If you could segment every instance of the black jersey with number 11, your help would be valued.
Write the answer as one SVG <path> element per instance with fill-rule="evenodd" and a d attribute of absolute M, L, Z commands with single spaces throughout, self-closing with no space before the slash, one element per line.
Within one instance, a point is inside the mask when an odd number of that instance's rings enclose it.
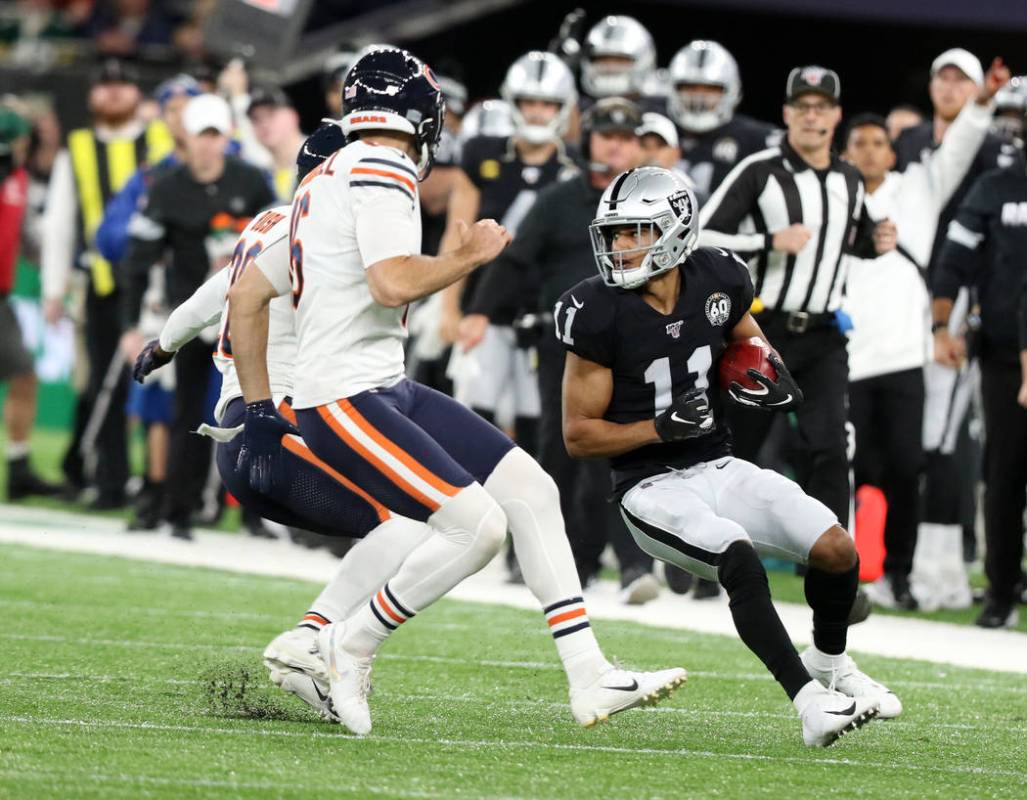
<path fill-rule="evenodd" d="M 612 397 L 604 419 L 623 424 L 654 418 L 671 405 L 672 399 L 695 387 L 707 390 L 717 427 L 711 433 L 685 441 L 647 445 L 611 459 L 615 490 L 619 495 L 644 478 L 664 472 L 669 468 L 682 469 L 730 454 L 729 434 L 725 426 L 714 366 L 725 348 L 730 331 L 750 308 L 754 291 L 747 268 L 734 254 L 717 248 L 702 248 L 693 252 L 681 266 L 681 291 L 674 311 L 666 316 L 645 302 L 640 291 L 608 287 L 598 276 L 581 282 L 562 296 L 555 308 L 556 334 L 567 350 L 582 358 L 609 368 L 614 376 Z"/>

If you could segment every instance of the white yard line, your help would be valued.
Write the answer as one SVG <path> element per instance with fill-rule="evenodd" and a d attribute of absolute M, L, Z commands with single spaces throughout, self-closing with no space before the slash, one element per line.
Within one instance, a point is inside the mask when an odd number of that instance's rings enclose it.
<path fill-rule="evenodd" d="M 683 748 L 656 748 L 545 742 L 541 741 L 478 740 L 393 736 L 381 736 L 372 734 L 361 738 L 365 741 L 411 746 L 415 745 L 464 749 L 541 750 L 613 753 L 627 756 L 646 755 L 679 758 L 683 757 L 801 764 L 805 770 L 820 766 L 846 765 L 863 769 L 902 770 L 917 772 L 957 774 L 1020 778 L 1027 777 L 1027 772 L 1012 770 L 990 769 L 981 767 L 869 761 L 849 758 L 816 758 L 766 755 L 762 754 L 721 752 Z M 0 721 L 31 726 L 53 726 L 226 735 L 317 738 L 356 739 L 340 731 L 331 733 L 319 731 L 291 731 L 246 725 L 236 728 L 188 725 L 175 725 L 108 720 L 58 719 L 45 719 L 15 715 L 0 715 Z"/>
<path fill-rule="evenodd" d="M 200 531 L 195 542 L 182 542 L 160 534 L 124 533 L 119 522 L 79 514 L 0 504 L 0 541 L 65 551 L 109 555 L 139 560 L 325 583 L 332 577 L 338 562 L 322 551 L 311 551 L 283 541 L 267 541 L 214 532 Z M 849 641 L 853 651 L 897 658 L 907 658 L 974 668 L 1027 674 L 1027 634 L 876 614 L 850 630 Z M 644 625 L 734 636 L 734 627 L 726 601 L 696 601 L 664 592 L 657 600 L 640 607 L 626 606 L 619 601 L 617 585 L 611 581 L 602 581 L 585 594 L 589 612 L 593 618 L 629 621 Z M 538 610 L 538 603 L 526 587 L 506 584 L 499 559 L 449 593 L 453 599 Z M 803 604 L 776 603 L 781 618 L 796 643 L 809 642 L 810 612 Z"/>

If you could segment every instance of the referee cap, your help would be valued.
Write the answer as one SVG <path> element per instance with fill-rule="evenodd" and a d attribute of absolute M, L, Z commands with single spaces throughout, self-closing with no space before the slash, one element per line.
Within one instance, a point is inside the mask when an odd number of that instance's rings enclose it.
<path fill-rule="evenodd" d="M 820 66 L 811 65 L 794 68 L 789 74 L 786 86 L 786 102 L 792 102 L 798 97 L 804 94 L 811 93 L 819 94 L 836 103 L 840 100 L 840 81 L 837 72 Z"/>

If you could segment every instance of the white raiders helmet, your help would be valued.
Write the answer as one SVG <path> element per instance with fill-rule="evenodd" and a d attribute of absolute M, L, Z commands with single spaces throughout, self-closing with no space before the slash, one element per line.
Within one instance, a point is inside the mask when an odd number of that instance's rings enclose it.
<path fill-rule="evenodd" d="M 500 90 L 501 97 L 510 107 L 516 136 L 532 144 L 541 144 L 548 141 L 558 141 L 564 136 L 568 128 L 571 113 L 577 101 L 577 94 L 573 75 L 565 63 L 557 56 L 551 53 L 539 51 L 531 51 L 516 60 L 509 69 Z M 557 104 L 560 110 L 549 123 L 544 125 L 533 125 L 527 121 L 516 104 L 520 100 L 540 100 Z"/>
<path fill-rule="evenodd" d="M 590 224 L 590 234 L 598 271 L 607 285 L 627 289 L 637 288 L 656 276 L 675 268 L 690 254 L 697 244 L 699 229 L 699 209 L 695 194 L 682 177 L 669 170 L 650 166 L 629 170 L 616 177 L 604 193 L 599 203 L 595 220 Z M 652 244 L 634 249 L 613 251 L 613 242 L 616 231 L 627 226 L 636 226 L 636 242 L 644 232 L 652 234 Z M 623 255 L 648 251 L 639 266 L 625 270 L 623 265 Z"/>
<path fill-rule="evenodd" d="M 643 93 L 650 74 L 656 67 L 656 51 L 654 42 L 648 30 L 632 17 L 616 15 L 606 17 L 592 28 L 586 36 L 581 71 L 582 88 L 593 98 L 639 95 Z M 632 59 L 632 65 L 626 68 L 595 64 L 596 60 L 603 57 L 616 57 Z"/>
<path fill-rule="evenodd" d="M 461 122 L 458 139 L 462 143 L 478 136 L 498 137 L 507 138 L 514 135 L 515 130 L 512 109 L 506 101 L 495 98 L 490 98 L 471 106 Z"/>
<path fill-rule="evenodd" d="M 1011 140 L 1022 137 L 1024 132 L 1024 118 L 1027 113 L 1027 76 L 1015 76 L 995 94 L 995 111 L 991 126 L 992 132 L 1004 139 Z"/>
<path fill-rule="evenodd" d="M 669 66 L 672 88 L 667 107 L 681 127 L 690 132 L 701 133 L 714 129 L 730 121 L 741 98 L 741 83 L 737 63 L 729 51 L 717 42 L 696 40 L 683 47 L 673 58 Z M 720 87 L 725 91 L 721 98 L 713 99 L 707 94 L 682 92 L 682 87 L 687 85 L 700 85 Z"/>

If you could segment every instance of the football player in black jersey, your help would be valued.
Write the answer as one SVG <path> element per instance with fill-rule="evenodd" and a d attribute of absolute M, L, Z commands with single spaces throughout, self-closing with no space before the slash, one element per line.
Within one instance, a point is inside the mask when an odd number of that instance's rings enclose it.
<path fill-rule="evenodd" d="M 583 112 L 591 107 L 597 100 L 608 97 L 621 97 L 633 100 L 643 111 L 666 113 L 666 99 L 659 92 L 656 79 L 656 49 L 652 35 L 639 21 L 627 15 L 610 15 L 604 17 L 589 30 L 582 46 L 581 71 L 581 86 L 583 94 L 580 105 Z"/>
<path fill-rule="evenodd" d="M 718 359 L 730 342 L 764 336 L 749 311 L 754 292 L 746 265 L 732 253 L 716 248 L 694 249 L 698 238 L 698 202 L 683 180 L 663 168 L 643 167 L 619 175 L 604 194 L 590 232 L 600 275 L 575 285 L 556 305 L 557 334 L 568 351 L 564 382 L 564 437 L 572 457 L 610 459 L 623 518 L 641 547 L 658 558 L 707 579 L 718 580 L 729 596 L 731 612 L 740 636 L 780 682 L 800 714 L 806 745 L 826 745 L 877 715 L 897 716 L 902 706 L 893 693 L 860 671 L 846 653 L 847 619 L 858 585 L 858 555 L 852 540 L 832 512 L 785 477 L 731 456 L 730 434 L 723 422 L 720 396 L 710 384 Z M 808 564 L 805 593 L 813 612 L 813 645 L 799 656 L 772 604 L 766 576 L 758 552 Z M 733 402 L 782 411 L 800 404 L 803 395 L 776 354 L 770 354 L 777 380 L 750 370 L 758 390 L 733 383 L 728 393 Z"/>
<path fill-rule="evenodd" d="M 730 52 L 717 42 L 698 40 L 689 43 L 674 56 L 668 68 L 672 89 L 668 102 L 668 110 L 682 130 L 679 143 L 683 155 L 679 167 L 694 181 L 700 199 L 704 201 L 718 186 L 734 166 L 747 156 L 776 144 L 782 133 L 775 127 L 734 112 L 742 96 L 738 66 Z"/>
<path fill-rule="evenodd" d="M 477 137 L 464 143 L 461 165 L 450 200 L 446 231 L 440 248 L 443 253 L 460 242 L 460 226 L 484 218 L 498 219 L 514 237 L 518 226 L 534 202 L 538 192 L 547 185 L 578 170 L 564 152 L 562 142 L 576 98 L 573 76 L 565 64 L 553 54 L 533 51 L 515 61 L 507 73 L 500 93 L 510 105 L 516 131 L 510 138 Z M 474 351 L 464 353 L 457 347 L 450 368 L 454 383 L 454 397 L 491 421 L 496 421 L 497 408 L 503 401 L 511 404 L 517 441 L 531 453 L 537 450 L 538 387 L 526 350 L 517 347 L 512 315 L 504 319 L 494 319 L 481 344 Z M 447 288 L 443 293 L 442 334 L 447 341 L 455 341 L 462 313 L 482 274 L 481 270 Z"/>

